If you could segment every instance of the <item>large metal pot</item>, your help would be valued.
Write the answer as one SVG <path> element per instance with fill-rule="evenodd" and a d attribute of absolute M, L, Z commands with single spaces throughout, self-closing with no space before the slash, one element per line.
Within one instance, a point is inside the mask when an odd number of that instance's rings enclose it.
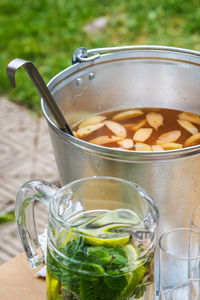
<path fill-rule="evenodd" d="M 114 110 L 145 107 L 162 107 L 182 110 L 196 113 L 200 113 L 200 53 L 184 49 L 163 47 L 145 46 L 96 49 L 87 51 L 81 48 L 77 50 L 73 56 L 74 64 L 57 75 L 49 82 L 48 86 L 59 106 L 66 116 L 69 124 L 74 124 L 93 114 Z M 69 135 L 58 129 L 49 111 L 42 101 L 42 109 L 49 125 L 49 129 L 61 182 L 65 184 L 79 178 L 97 175 L 113 176 L 131 180 L 143 186 L 151 195 L 157 204 L 160 212 L 159 234 L 171 227 L 188 226 L 189 211 L 200 204 L 200 146 L 195 146 L 188 148 L 163 152 L 137 152 L 118 150 L 90 144 Z M 102 51 L 103 55 L 96 55 Z"/>

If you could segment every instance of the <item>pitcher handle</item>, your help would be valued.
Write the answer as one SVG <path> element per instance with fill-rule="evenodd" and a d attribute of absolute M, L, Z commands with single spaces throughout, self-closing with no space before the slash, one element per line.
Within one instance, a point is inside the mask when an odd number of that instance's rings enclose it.
<path fill-rule="evenodd" d="M 17 193 L 16 198 L 15 214 L 19 232 L 20 238 L 30 266 L 33 268 L 38 267 L 44 260 L 44 254 L 38 240 L 38 238 L 35 221 L 34 212 L 34 203 L 36 200 L 48 206 L 50 200 L 53 196 L 60 189 L 54 185 L 41 180 L 31 180 L 26 183 L 21 187 Z"/>

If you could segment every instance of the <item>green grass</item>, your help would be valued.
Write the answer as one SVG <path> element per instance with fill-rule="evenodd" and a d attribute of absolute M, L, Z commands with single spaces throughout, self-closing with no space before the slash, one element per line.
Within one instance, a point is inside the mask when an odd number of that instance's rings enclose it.
<path fill-rule="evenodd" d="M 0 216 L 0 225 L 3 224 L 11 222 L 14 222 L 15 220 L 15 212 L 13 211 L 11 211 L 5 214 Z"/>
<path fill-rule="evenodd" d="M 13 59 L 17 57 L 33 61 L 47 83 L 58 72 L 71 65 L 71 59 L 73 51 L 78 47 L 83 46 L 89 49 L 98 47 L 128 45 L 144 44 L 165 45 L 182 47 L 191 49 L 200 50 L 200 8 L 199 1 L 195 0 L 115 0 L 111 1 L 105 0 L 98 1 L 94 0 L 81 0 L 77 1 L 73 0 L 25 0 L 0 0 L 0 93 L 19 103 L 26 105 L 36 112 L 40 112 L 40 98 L 32 83 L 24 70 L 18 70 L 16 77 L 16 89 L 11 88 L 6 73 L 6 65 Z M 100 16 L 104 16 L 108 18 L 108 26 L 103 30 L 91 34 L 86 32 L 84 28 L 89 23 Z"/>

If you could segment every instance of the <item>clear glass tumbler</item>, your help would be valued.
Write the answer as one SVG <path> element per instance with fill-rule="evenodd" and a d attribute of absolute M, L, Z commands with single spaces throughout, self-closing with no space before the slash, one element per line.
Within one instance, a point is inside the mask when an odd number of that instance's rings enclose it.
<path fill-rule="evenodd" d="M 160 256 L 160 299 L 165 300 L 169 300 L 171 291 L 174 286 L 181 281 L 190 279 L 195 278 L 200 278 L 200 232 L 194 229 L 186 228 L 176 228 L 166 232 L 161 236 L 159 240 Z"/>
<path fill-rule="evenodd" d="M 199 278 L 197 279 L 190 279 L 183 281 L 180 282 L 173 287 L 171 292 L 171 296 L 170 300 L 200 300 L 200 280 Z"/>
<path fill-rule="evenodd" d="M 154 260 L 155 234 L 158 221 L 158 211 L 151 197 L 139 186 L 133 183 L 120 179 L 108 177 L 93 177 L 78 180 L 67 185 L 60 189 L 41 181 L 31 181 L 22 186 L 17 195 L 16 212 L 16 217 L 22 242 L 29 262 L 32 267 L 39 265 L 43 259 L 41 248 L 38 242 L 33 211 L 34 200 L 38 200 L 48 205 L 49 211 L 47 250 L 47 300 L 54 300 L 109 300 L 132 299 L 155 300 L 154 277 L 154 269 L 153 264 Z"/>
<path fill-rule="evenodd" d="M 189 222 L 190 228 L 193 228 L 200 231 L 200 206 L 195 208 L 191 211 L 189 219 Z"/>

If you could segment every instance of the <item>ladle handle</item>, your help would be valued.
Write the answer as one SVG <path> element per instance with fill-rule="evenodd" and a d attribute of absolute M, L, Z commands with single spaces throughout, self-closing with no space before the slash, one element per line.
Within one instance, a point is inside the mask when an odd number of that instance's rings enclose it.
<path fill-rule="evenodd" d="M 70 134 L 70 135 L 74 135 L 67 123 L 56 102 L 50 92 L 42 77 L 39 72 L 35 66 L 31 61 L 27 61 L 22 59 L 16 58 L 9 63 L 7 67 L 7 74 L 10 81 L 13 87 L 17 86 L 16 85 L 15 80 L 15 74 L 16 70 L 22 66 L 23 66 L 26 71 L 33 82 L 38 91 L 48 107 L 52 113 L 60 129 Z"/>

